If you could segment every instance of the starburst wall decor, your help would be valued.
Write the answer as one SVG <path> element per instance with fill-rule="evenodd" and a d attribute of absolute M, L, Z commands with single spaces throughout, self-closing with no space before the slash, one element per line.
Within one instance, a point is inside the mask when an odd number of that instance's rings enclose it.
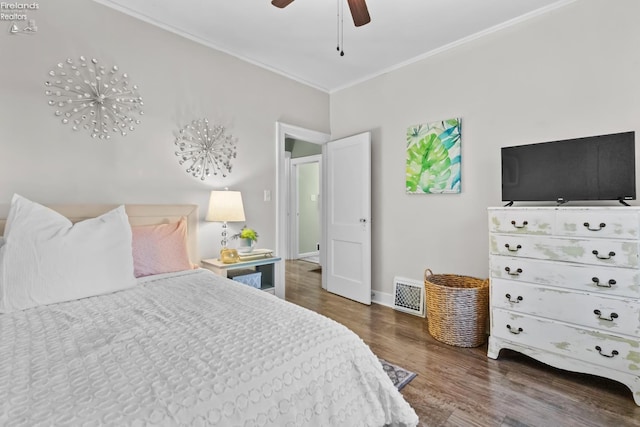
<path fill-rule="evenodd" d="M 216 175 L 220 172 L 224 178 L 232 171 L 231 159 L 236 157 L 236 147 L 237 139 L 225 133 L 225 127 L 220 125 L 209 126 L 208 119 L 192 120 L 192 122 L 179 130 L 179 135 L 174 142 L 179 150 L 174 153 L 180 158 L 179 165 L 188 164 L 186 172 L 197 178 L 204 180 L 212 174 Z"/>
<path fill-rule="evenodd" d="M 71 124 L 72 129 L 76 131 L 83 129 L 89 131 L 92 137 L 102 139 L 111 139 L 111 133 L 126 136 L 128 131 L 133 131 L 140 121 L 137 117 L 144 114 L 142 110 L 143 102 L 137 91 L 138 87 L 129 83 L 129 76 L 125 73 L 120 73 L 119 68 L 115 65 L 108 69 L 98 63 L 96 59 L 87 60 L 84 56 L 80 56 L 77 62 L 70 58 L 58 64 L 53 70 L 49 71 L 50 80 L 45 82 L 46 89 L 45 93 L 50 99 L 47 104 L 56 108 L 55 115 L 61 118 L 62 124 Z"/>

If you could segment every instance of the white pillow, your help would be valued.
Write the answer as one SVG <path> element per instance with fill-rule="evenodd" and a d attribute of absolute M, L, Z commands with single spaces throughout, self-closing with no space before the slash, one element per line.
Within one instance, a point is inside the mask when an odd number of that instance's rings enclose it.
<path fill-rule="evenodd" d="M 36 306 L 72 300 L 113 292 L 134 286 L 136 282 L 133 273 L 132 236 L 124 205 L 98 217 L 73 224 L 67 218 L 48 208 L 15 194 L 12 200 L 4 234 L 5 244 L 0 247 L 0 312 L 8 312 L 30 308 Z"/>

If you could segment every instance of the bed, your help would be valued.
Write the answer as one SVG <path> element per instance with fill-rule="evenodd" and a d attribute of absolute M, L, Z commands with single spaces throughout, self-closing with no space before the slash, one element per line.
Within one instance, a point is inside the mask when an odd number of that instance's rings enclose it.
<path fill-rule="evenodd" d="M 92 292 L 90 283 L 101 280 L 93 270 L 73 288 L 86 293 L 62 297 L 67 290 L 58 290 L 26 308 L 11 302 L 11 292 L 22 292 L 24 287 L 13 291 L 11 284 L 31 272 L 15 271 L 21 242 L 16 211 L 13 198 L 4 241 L 0 241 L 0 353 L 0 426 L 70 425 L 301 426 L 412 426 L 418 423 L 417 416 L 392 383 L 367 345 L 349 329 L 323 316 L 199 268 L 191 268 L 197 261 L 197 205 L 135 205 L 123 207 L 130 229 L 154 230 L 180 223 L 185 230 L 184 251 L 189 258 L 190 267 L 174 271 L 140 275 L 122 289 Z M 55 206 L 54 211 L 38 205 L 47 215 L 55 211 L 77 222 L 71 229 L 113 211 L 114 206 Z M 38 249 L 35 271 L 46 272 L 46 249 Z M 77 279 L 66 275 L 63 280 L 48 272 L 44 287 Z M 91 265 L 94 241 L 76 257 Z M 34 231 L 43 220 L 26 224 L 25 233 L 41 236 Z M 100 238 L 108 241 L 115 232 L 103 233 Z M 30 298 L 39 293 L 36 285 Z M 136 231 L 132 233 L 136 252 Z M 57 248 L 54 258 L 64 250 Z M 5 224 L 0 220 L 0 235 Z"/>

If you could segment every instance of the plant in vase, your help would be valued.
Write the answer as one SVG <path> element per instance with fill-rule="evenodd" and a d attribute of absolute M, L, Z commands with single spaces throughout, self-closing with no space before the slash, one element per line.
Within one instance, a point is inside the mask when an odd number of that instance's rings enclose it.
<path fill-rule="evenodd" d="M 245 226 L 240 230 L 240 232 L 231 236 L 232 239 L 240 239 L 240 245 L 237 252 L 244 253 L 248 253 L 252 251 L 258 238 L 258 233 L 252 229 Z"/>

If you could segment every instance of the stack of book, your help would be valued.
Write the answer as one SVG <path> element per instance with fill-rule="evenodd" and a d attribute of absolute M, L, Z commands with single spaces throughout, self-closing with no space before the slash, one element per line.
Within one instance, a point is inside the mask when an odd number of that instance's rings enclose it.
<path fill-rule="evenodd" d="M 239 253 L 239 262 L 246 261 L 255 260 L 273 257 L 273 250 L 269 249 L 254 249 L 248 253 Z"/>

